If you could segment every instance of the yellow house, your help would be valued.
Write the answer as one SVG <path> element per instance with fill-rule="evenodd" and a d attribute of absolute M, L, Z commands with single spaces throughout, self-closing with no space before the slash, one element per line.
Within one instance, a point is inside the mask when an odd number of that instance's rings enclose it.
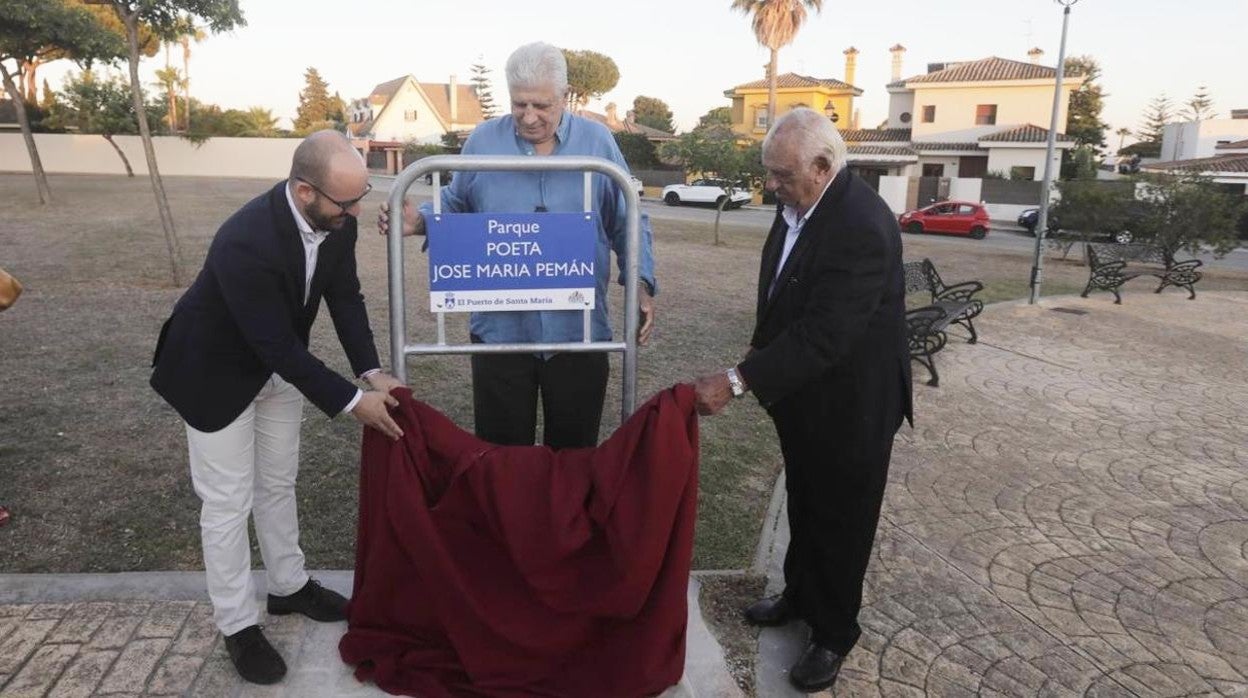
<path fill-rule="evenodd" d="M 853 108 L 853 98 L 864 92 L 853 85 L 857 49 L 851 47 L 846 50 L 845 81 L 829 78 L 819 78 L 791 73 L 777 75 L 777 111 L 782 114 L 796 107 L 808 107 L 824 113 L 841 129 L 856 128 L 856 115 Z M 771 123 L 767 113 L 769 92 L 768 79 L 764 79 L 742 84 L 725 91 L 724 95 L 732 100 L 731 111 L 732 129 L 744 137 L 762 139 Z"/>

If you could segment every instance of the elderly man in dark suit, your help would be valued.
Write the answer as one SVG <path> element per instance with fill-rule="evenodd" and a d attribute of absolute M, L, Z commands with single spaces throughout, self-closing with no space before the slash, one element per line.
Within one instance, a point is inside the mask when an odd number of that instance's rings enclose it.
<path fill-rule="evenodd" d="M 911 418 L 911 375 L 905 335 L 901 241 L 896 217 L 873 189 L 845 168 L 846 148 L 835 127 L 819 113 L 802 107 L 781 116 L 764 141 L 763 156 L 768 186 L 781 203 L 763 250 L 758 289 L 757 320 L 748 355 L 734 368 L 697 379 L 699 409 L 704 415 L 717 412 L 734 397 L 753 392 L 775 422 L 785 463 L 791 540 L 784 563 L 785 589 L 781 595 L 759 601 L 745 610 L 746 620 L 756 625 L 777 625 L 804 619 L 812 630 L 810 643 L 789 674 L 794 686 L 810 693 L 833 685 L 844 658 L 858 640 L 862 586 L 877 526 L 894 436 L 904 418 Z"/>
<path fill-rule="evenodd" d="M 267 574 L 269 614 L 300 613 L 319 621 L 345 620 L 346 599 L 309 578 L 300 547 L 295 492 L 304 396 L 331 418 L 344 412 L 396 439 L 402 434 L 387 410 L 398 402 L 387 393 L 400 382 L 381 371 L 356 271 L 355 248 L 360 201 L 370 190 L 364 161 L 341 134 L 327 130 L 308 136 L 294 152 L 290 178 L 247 204 L 228 219 L 214 236 L 202 271 L 176 305 L 157 342 L 150 384 L 185 420 L 193 487 L 202 501 L 200 524 L 208 590 L 226 647 L 240 676 L 253 683 L 272 684 L 285 676 L 285 663 L 259 629 L 260 613 L 252 580 L 247 517 L 252 516 Z M 308 350 L 309 334 L 323 298 L 354 373 L 373 389 L 365 392 L 328 368 Z"/>

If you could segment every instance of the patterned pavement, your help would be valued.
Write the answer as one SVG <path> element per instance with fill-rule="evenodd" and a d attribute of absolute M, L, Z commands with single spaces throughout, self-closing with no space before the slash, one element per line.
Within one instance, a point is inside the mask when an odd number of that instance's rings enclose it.
<path fill-rule="evenodd" d="M 1248 293 L 1200 293 L 1195 302 L 1176 292 L 1157 295 L 1128 288 L 1119 307 L 1106 294 L 1048 299 L 1037 305 L 991 305 L 977 321 L 981 343 L 970 346 L 957 337 L 937 357 L 942 386 L 933 389 L 916 380 L 916 429 L 902 428 L 896 448 L 862 616 L 863 635 L 832 694 L 860 696 L 1068 695 L 1119 696 L 1248 695 Z M 804 628 L 766 631 L 760 641 L 759 696 L 794 695 L 783 675 L 804 640 Z M 779 555 L 773 554 L 769 586 L 780 588 Z M 784 531 L 777 531 L 775 550 L 783 551 Z"/>

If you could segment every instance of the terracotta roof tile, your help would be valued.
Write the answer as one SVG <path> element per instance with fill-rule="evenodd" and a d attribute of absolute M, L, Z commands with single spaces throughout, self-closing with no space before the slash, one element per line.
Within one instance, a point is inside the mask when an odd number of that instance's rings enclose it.
<path fill-rule="evenodd" d="M 790 72 L 777 76 L 777 89 L 790 88 L 815 87 L 823 87 L 836 90 L 853 90 L 860 95 L 861 89 L 837 79 L 829 78 L 816 78 Z M 765 78 L 758 80 L 738 85 L 727 92 L 746 89 L 768 89 L 769 81 Z"/>
<path fill-rule="evenodd" d="M 885 142 L 908 143 L 911 138 L 911 129 L 846 129 L 839 132 L 846 143 L 878 143 Z"/>
<path fill-rule="evenodd" d="M 480 104 L 474 88 L 471 84 L 457 84 L 457 115 L 451 115 L 449 102 L 450 88 L 449 83 L 438 83 L 420 82 L 420 86 L 431 103 L 445 121 L 466 124 L 477 124 L 484 120 Z"/>
<path fill-rule="evenodd" d="M 1028 62 L 1016 61 L 993 56 L 983 59 L 957 64 L 941 70 L 914 76 L 889 83 L 887 87 L 898 87 L 914 83 L 974 82 L 1044 79 L 1052 80 L 1057 76 L 1055 67 L 1040 65 Z"/>
<path fill-rule="evenodd" d="M 641 124 L 624 120 L 618 120 L 612 125 L 607 116 L 599 113 L 583 110 L 578 112 L 578 115 L 601 123 L 613 132 L 635 133 L 644 135 L 648 138 L 659 139 L 675 139 L 674 134 L 670 133 Z"/>
<path fill-rule="evenodd" d="M 901 156 L 915 156 L 916 154 L 912 148 L 901 146 L 861 145 L 849 145 L 848 150 L 849 155 L 878 155 Z"/>
<path fill-rule="evenodd" d="M 947 142 L 925 141 L 916 141 L 911 146 L 917 151 L 974 151 L 981 150 L 979 144 L 974 142 Z"/>
<path fill-rule="evenodd" d="M 979 142 L 1017 142 L 1042 143 L 1047 142 L 1049 130 L 1032 124 L 1025 124 L 980 137 Z M 1064 134 L 1059 133 L 1055 136 L 1057 141 L 1068 142 L 1074 142 L 1071 138 Z"/>
<path fill-rule="evenodd" d="M 1248 173 L 1248 154 L 1227 154 L 1214 157 L 1151 163 L 1146 165 L 1142 165 L 1141 169 L 1159 172 L 1175 171 L 1192 172 L 1227 172 Z"/>

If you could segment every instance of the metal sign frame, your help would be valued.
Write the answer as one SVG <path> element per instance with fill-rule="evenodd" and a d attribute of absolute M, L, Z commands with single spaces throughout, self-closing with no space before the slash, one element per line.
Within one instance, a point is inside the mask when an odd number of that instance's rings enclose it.
<path fill-rule="evenodd" d="M 412 355 L 434 355 L 492 353 L 609 352 L 623 353 L 621 424 L 634 411 L 636 398 L 640 226 L 640 199 L 623 167 L 603 158 L 588 156 L 511 156 L 440 155 L 423 158 L 406 167 L 395 179 L 388 196 L 391 223 L 388 234 L 391 369 L 398 380 L 407 384 L 407 356 Z M 584 173 L 584 211 L 592 212 L 592 173 L 599 173 L 610 177 L 624 193 L 627 251 L 625 259 L 624 341 L 596 342 L 591 339 L 591 310 L 583 310 L 583 338 L 582 342 L 538 343 L 447 344 L 445 330 L 445 313 L 437 313 L 438 341 L 434 344 L 407 344 L 403 225 L 403 201 L 407 191 L 417 178 L 432 173 L 434 184 L 433 206 L 435 215 L 441 213 L 441 173 L 445 171 L 579 171 Z M 606 303 L 605 297 L 595 301 Z"/>

